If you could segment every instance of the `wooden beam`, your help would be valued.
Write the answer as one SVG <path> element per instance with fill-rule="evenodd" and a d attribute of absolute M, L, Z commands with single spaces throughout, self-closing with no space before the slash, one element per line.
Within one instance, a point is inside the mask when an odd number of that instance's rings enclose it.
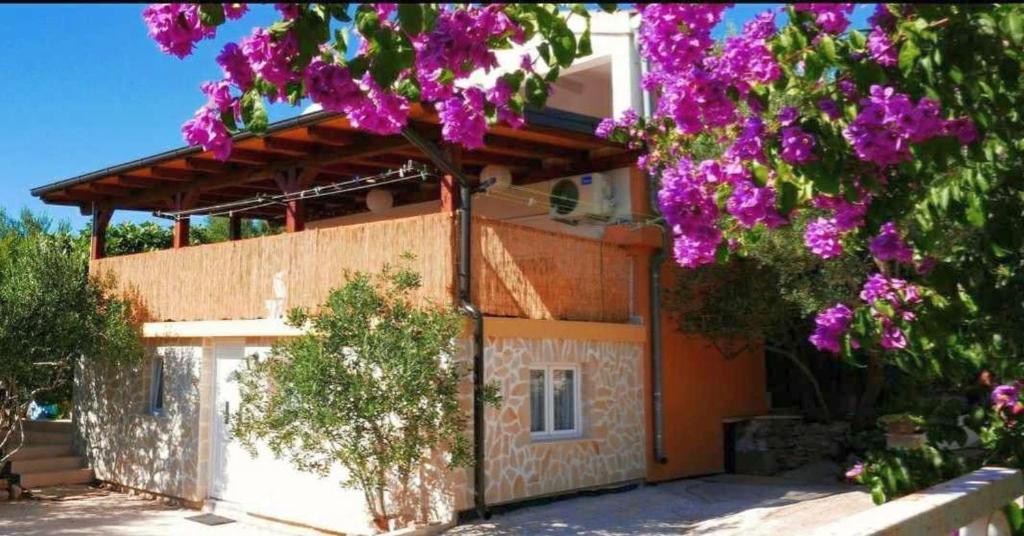
<path fill-rule="evenodd" d="M 106 232 L 111 218 L 113 214 L 113 210 L 105 210 L 93 208 L 92 217 L 92 228 L 90 244 L 90 258 L 94 260 L 103 259 L 106 255 Z"/>
<path fill-rule="evenodd" d="M 175 250 L 189 246 L 190 217 L 176 219 L 173 227 L 172 246 Z M 195 189 L 190 191 L 177 193 L 172 196 L 172 202 L 175 210 L 186 210 L 194 207 L 199 198 L 200 193 Z"/>
<path fill-rule="evenodd" d="M 313 140 L 318 143 L 332 145 L 347 146 L 359 142 L 364 136 L 358 133 L 350 131 L 318 125 L 307 127 L 307 135 Z"/>
<path fill-rule="evenodd" d="M 315 143 L 293 139 L 283 138 L 264 137 L 260 139 L 265 149 L 271 151 L 276 151 L 285 152 L 291 154 L 306 155 L 315 153 L 324 147 Z"/>
<path fill-rule="evenodd" d="M 203 175 L 204 174 L 193 170 L 169 167 L 165 166 L 151 166 L 150 171 L 151 175 L 162 178 L 182 180 L 192 180 Z"/>
<path fill-rule="evenodd" d="M 263 152 L 240 147 L 234 147 L 229 157 L 228 162 L 233 163 L 239 163 L 260 166 L 269 164 L 277 160 L 274 155 Z"/>
<path fill-rule="evenodd" d="M 147 178 L 127 175 L 120 175 L 114 178 L 114 184 L 130 188 L 150 188 L 157 185 L 161 182 L 160 179 L 156 179 L 151 177 Z"/>
<path fill-rule="evenodd" d="M 113 185 L 94 182 L 92 183 L 88 183 L 84 186 L 86 190 L 98 193 L 106 196 L 121 197 L 130 196 L 134 190 Z"/>
<path fill-rule="evenodd" d="M 576 159 L 581 152 L 584 156 L 587 152 L 568 148 L 490 134 L 486 134 L 485 139 L 485 145 L 478 150 L 495 153 L 539 159 L 548 158 L 557 158 Z"/>

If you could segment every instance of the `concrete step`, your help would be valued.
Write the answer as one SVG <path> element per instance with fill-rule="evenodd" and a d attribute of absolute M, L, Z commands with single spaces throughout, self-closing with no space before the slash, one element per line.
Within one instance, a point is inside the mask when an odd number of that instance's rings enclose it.
<path fill-rule="evenodd" d="M 37 445 L 42 444 L 72 444 L 72 433 L 55 433 L 32 431 L 25 431 L 25 443 Z"/>
<path fill-rule="evenodd" d="M 25 420 L 22 422 L 24 430 L 37 432 L 69 434 L 73 433 L 73 424 L 71 420 L 59 420 L 47 421 L 41 420 L 39 421 Z"/>
<path fill-rule="evenodd" d="M 55 471 L 81 468 L 85 465 L 81 457 L 73 456 L 61 456 L 55 457 L 24 460 L 15 461 L 10 464 L 10 472 L 14 474 Z"/>
<path fill-rule="evenodd" d="M 73 452 L 70 444 L 53 444 L 51 445 L 26 445 L 13 454 L 9 461 L 13 462 L 20 460 L 32 460 L 46 458 L 72 456 Z"/>
<path fill-rule="evenodd" d="M 91 482 L 93 479 L 93 469 L 84 468 L 56 471 L 19 474 L 21 488 L 28 489 L 49 486 L 72 484 L 82 484 Z"/>

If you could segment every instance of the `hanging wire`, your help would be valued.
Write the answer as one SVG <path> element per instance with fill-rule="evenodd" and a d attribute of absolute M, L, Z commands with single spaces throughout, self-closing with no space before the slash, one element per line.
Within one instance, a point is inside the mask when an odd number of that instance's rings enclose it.
<path fill-rule="evenodd" d="M 181 219 L 197 215 L 214 216 L 233 215 L 237 213 L 277 205 L 285 205 L 292 201 L 311 199 L 347 193 L 414 180 L 423 181 L 436 175 L 424 165 L 411 160 L 400 168 L 391 170 L 375 175 L 350 179 L 295 192 L 272 195 L 261 194 L 251 198 L 226 202 L 204 207 L 175 211 L 154 211 L 153 216 L 177 221 Z"/>

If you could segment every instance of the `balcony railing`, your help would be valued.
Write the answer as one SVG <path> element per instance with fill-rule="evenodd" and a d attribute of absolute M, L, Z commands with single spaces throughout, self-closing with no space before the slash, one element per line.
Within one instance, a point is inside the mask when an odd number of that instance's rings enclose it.
<path fill-rule="evenodd" d="M 903 536 L 929 535 L 944 536 L 1011 536 L 1011 530 L 1002 509 L 1013 500 L 1019 503 L 1024 492 L 1024 480 L 1019 470 L 994 467 L 987 467 L 958 478 L 847 517 L 813 532 L 813 536 L 866 536 L 870 535 Z"/>
<path fill-rule="evenodd" d="M 94 260 L 91 267 L 94 274 L 113 274 L 117 285 L 141 305 L 149 321 L 221 320 L 266 318 L 276 302 L 278 311 L 297 306 L 315 308 L 324 300 L 329 290 L 344 283 L 346 271 L 377 272 L 385 263 L 396 263 L 404 251 L 416 255 L 411 266 L 423 276 L 421 299 L 454 304 L 456 246 L 455 218 L 445 212 L 371 223 L 328 228 L 279 235 Z M 632 260 L 623 248 L 603 242 L 485 219 L 474 220 L 473 298 L 486 315 L 531 318 L 626 322 L 630 314 Z"/>

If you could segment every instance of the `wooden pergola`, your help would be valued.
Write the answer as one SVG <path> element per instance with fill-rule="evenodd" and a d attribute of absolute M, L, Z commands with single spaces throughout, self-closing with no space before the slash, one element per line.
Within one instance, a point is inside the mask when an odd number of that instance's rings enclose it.
<path fill-rule="evenodd" d="M 430 166 L 430 159 L 401 135 L 379 136 L 356 130 L 346 119 L 334 113 L 316 112 L 271 124 L 265 135 L 240 134 L 234 138 L 234 148 L 228 161 L 218 161 L 210 152 L 194 146 L 176 149 L 35 188 L 31 194 L 50 204 L 77 206 L 93 219 L 92 258 L 102 258 L 105 253 L 105 231 L 114 210 L 159 211 L 180 211 L 266 195 L 294 192 L 312 187 L 382 173 L 412 161 Z M 500 124 L 490 128 L 482 148 L 470 151 L 445 145 L 450 160 L 474 178 L 485 164 L 499 164 L 510 168 L 515 184 L 527 184 L 567 175 L 625 167 L 634 164 L 638 153 L 592 135 L 599 119 L 550 108 L 526 111 L 526 125 L 518 130 Z M 302 231 L 306 221 L 346 215 L 366 210 L 356 194 L 302 200 L 245 211 L 245 218 L 283 221 L 288 232 Z M 450 176 L 436 183 L 410 183 L 390 186 L 396 205 L 439 199 L 444 210 L 457 207 L 457 191 Z M 436 112 L 417 106 L 411 111 L 410 126 L 420 137 L 436 143 L 442 138 Z M 188 246 L 189 218 L 174 221 L 173 248 Z M 231 215 L 231 239 L 239 238 L 240 216 Z"/>

